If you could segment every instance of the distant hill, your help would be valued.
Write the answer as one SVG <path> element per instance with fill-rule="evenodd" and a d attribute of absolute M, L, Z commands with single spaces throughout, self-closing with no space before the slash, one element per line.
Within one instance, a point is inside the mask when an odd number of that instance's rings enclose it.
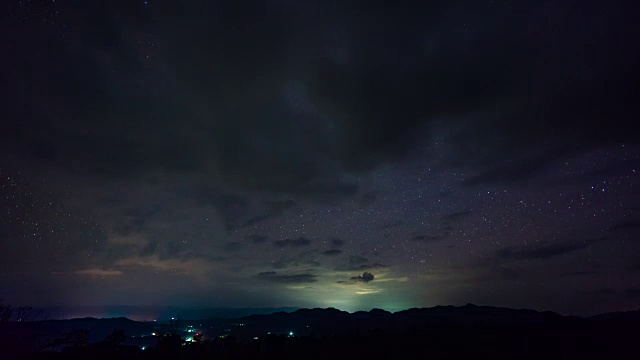
<path fill-rule="evenodd" d="M 91 344 L 105 339 L 108 335 L 117 330 L 122 330 L 128 335 L 151 334 L 153 330 L 153 324 L 135 321 L 125 318 L 100 319 L 92 318 L 77 318 L 79 319 L 61 320 L 51 320 L 27 322 L 20 322 L 0 323 L 0 339 L 7 341 L 8 338 L 13 345 L 23 348 L 37 349 L 57 338 L 59 338 L 78 330 L 86 330 L 88 336 L 87 341 Z"/>
<path fill-rule="evenodd" d="M 476 343 L 481 335 L 492 341 L 500 337 L 507 337 L 527 343 L 531 337 L 542 337 L 550 341 L 553 346 L 562 346 L 562 339 L 576 339 L 594 346 L 600 341 L 603 349 L 607 343 L 622 345 L 640 326 L 640 311 L 610 313 L 589 317 L 564 316 L 553 312 L 483 306 L 469 304 L 465 306 L 439 306 L 428 308 L 413 308 L 393 313 L 380 309 L 350 313 L 332 308 L 300 309 L 270 312 L 275 309 L 258 309 L 266 313 L 227 318 L 211 318 L 210 314 L 234 314 L 228 309 L 206 312 L 203 320 L 181 320 L 170 324 L 160 321 L 150 321 L 140 322 L 121 317 L 108 319 L 84 318 L 27 322 L 0 323 L 0 337 L 7 346 L 37 350 L 43 344 L 79 329 L 87 330 L 89 343 L 99 342 L 116 330 L 122 330 L 127 337 L 127 344 L 140 348 L 145 345 L 157 343 L 162 334 L 174 329 L 184 338 L 191 336 L 191 330 L 204 334 L 205 338 L 211 340 L 223 335 L 232 337 L 241 343 L 248 343 L 262 338 L 276 337 L 285 339 L 358 338 L 364 337 L 402 339 L 417 344 L 425 338 L 445 344 L 461 337 Z M 248 309 L 236 310 L 243 314 Z"/>
<path fill-rule="evenodd" d="M 589 319 L 599 321 L 613 321 L 636 322 L 640 322 L 640 310 L 633 310 L 635 311 L 618 312 L 614 312 L 601 314 L 589 317 Z"/>
<path fill-rule="evenodd" d="M 301 335 L 343 335 L 357 333 L 365 333 L 378 329 L 386 332 L 397 333 L 409 331 L 415 329 L 462 327 L 490 327 L 494 328 L 505 327 L 539 326 L 551 324 L 571 324 L 584 320 L 580 318 L 567 316 L 551 312 L 540 312 L 532 310 L 469 305 L 460 307 L 450 306 L 438 306 L 430 308 L 415 308 L 393 313 L 379 309 L 374 309 L 368 312 L 362 311 L 350 313 L 332 308 L 324 309 L 302 309 L 289 313 L 280 312 L 268 315 L 253 315 L 233 320 L 235 324 L 243 324 L 239 327 L 235 327 L 233 333 L 240 338 L 248 338 L 268 333 L 280 333 L 285 334 L 289 332 Z"/>

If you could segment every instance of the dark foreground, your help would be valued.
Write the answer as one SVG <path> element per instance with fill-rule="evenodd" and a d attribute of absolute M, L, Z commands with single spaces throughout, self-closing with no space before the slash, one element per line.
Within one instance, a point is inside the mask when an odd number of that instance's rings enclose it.
<path fill-rule="evenodd" d="M 75 331 L 35 348 L 27 349 L 24 340 L 25 333 L 18 331 L 11 333 L 3 332 L 1 358 L 114 359 L 142 358 L 209 359 L 398 359 L 410 358 L 431 359 L 459 358 L 496 359 L 612 359 L 638 358 L 640 352 L 640 323 L 637 312 L 604 315 L 590 318 L 568 317 L 550 313 L 540 313 L 532 311 L 467 306 L 458 308 L 442 307 L 427 309 L 414 309 L 392 314 L 380 310 L 350 314 L 333 309 L 300 310 L 290 314 L 280 313 L 229 320 L 229 324 L 237 324 L 235 328 L 227 329 L 225 335 L 188 339 L 176 333 L 157 334 L 157 341 L 153 347 L 129 346 L 126 331 L 115 331 L 99 342 L 87 342 L 87 332 Z M 262 332 L 269 328 L 283 328 L 287 326 L 297 332 L 279 334 Z M 248 338 L 248 333 L 265 334 Z"/>

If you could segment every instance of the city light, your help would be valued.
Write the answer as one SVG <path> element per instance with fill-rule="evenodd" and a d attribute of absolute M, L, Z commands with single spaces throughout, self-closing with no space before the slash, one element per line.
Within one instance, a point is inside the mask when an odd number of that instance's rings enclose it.
<path fill-rule="evenodd" d="M 146 346 L 141 346 L 141 350 L 143 351 L 146 350 Z"/>
<path fill-rule="evenodd" d="M 294 332 L 292 331 L 290 331 L 289 334 L 289 336 L 294 336 Z"/>

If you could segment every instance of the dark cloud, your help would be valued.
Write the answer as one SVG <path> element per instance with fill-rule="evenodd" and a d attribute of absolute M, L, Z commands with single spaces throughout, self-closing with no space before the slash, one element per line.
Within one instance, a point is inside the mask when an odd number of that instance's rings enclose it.
<path fill-rule="evenodd" d="M 640 220 L 629 220 L 615 224 L 607 229 L 610 231 L 625 231 L 640 230 Z"/>
<path fill-rule="evenodd" d="M 160 210 L 158 207 L 129 207 L 122 212 L 122 216 L 119 222 L 113 227 L 113 231 L 118 235 L 127 236 L 136 233 L 141 232 L 148 220 L 159 214 Z"/>
<path fill-rule="evenodd" d="M 428 1 L 413 5 L 358 1 L 327 6 L 322 0 L 238 3 L 232 1 L 150 2 L 150 6 L 100 1 L 48 4 L 43 14 L 30 2 L 17 6 L 29 19 L 12 12 L 0 39 L 7 51 L 2 64 L 7 71 L 1 82 L 0 172 L 10 163 L 29 171 L 27 176 L 51 187 L 45 191 L 71 195 L 61 203 L 81 209 L 84 220 L 68 209 L 54 209 L 68 221 L 31 213 L 34 196 L 23 201 L 25 209 L 9 214 L 1 206 L 0 237 L 5 259 L 30 270 L 20 275 L 33 278 L 73 262 L 101 262 L 96 269 L 108 269 L 108 260 L 137 255 L 148 260 L 216 259 L 207 251 L 245 246 L 236 253 L 225 253 L 233 270 L 254 265 L 286 268 L 288 272 L 258 275 L 260 279 L 282 282 L 316 279 L 307 268 L 319 265 L 314 255 L 353 275 L 371 271 L 382 258 L 410 276 L 425 271 L 422 264 L 406 260 L 407 253 L 419 254 L 422 244 L 409 241 L 400 248 L 379 238 L 395 232 L 400 240 L 426 231 L 411 233 L 420 221 L 456 224 L 455 240 L 464 246 L 447 245 L 446 261 L 434 258 L 434 265 L 448 271 L 486 253 L 486 241 L 466 241 L 469 236 L 505 244 L 493 257 L 509 266 L 493 276 L 520 278 L 511 260 L 556 258 L 566 254 L 583 255 L 591 242 L 551 242 L 521 247 L 521 241 L 543 234 L 552 238 L 575 232 L 578 237 L 607 228 L 619 235 L 637 228 L 632 222 L 609 226 L 640 199 L 630 165 L 637 160 L 637 134 L 639 69 L 635 35 L 640 31 L 635 12 L 591 2 Z M 178 295 L 136 285 L 147 278 L 131 273 L 125 285 L 136 290 L 127 300 L 200 302 L 183 287 Z M 611 181 L 612 192 L 592 194 L 574 184 L 613 174 L 629 178 Z M 596 256 L 606 262 L 634 254 L 627 239 Z M 87 287 L 68 297 L 75 301 L 118 301 L 119 290 L 102 297 Z M 201 288 L 225 297 L 226 284 L 217 293 L 206 287 L 243 281 L 224 269 Z M 384 303 L 398 303 L 392 296 L 429 302 L 422 288 L 412 286 L 406 293 L 385 292 Z M 41 238 L 11 222 L 26 220 L 62 233 Z M 446 213 L 472 207 L 492 219 L 491 225 L 474 228 L 468 213 Z M 95 211 L 113 239 L 89 236 Z M 332 235 L 348 236 L 349 252 L 338 238 L 322 248 L 311 246 L 311 239 L 326 239 Z M 555 188 L 532 187 L 545 176 L 571 179 Z M 263 256 L 245 265 L 254 244 L 273 243 Z M 2 260 L 0 281 L 21 279 Z M 341 248 L 346 256 L 322 257 L 322 250 Z M 596 156 L 610 157 L 610 163 L 591 166 Z M 448 285 L 438 297 L 458 301 L 451 293 Z M 88 222 L 90 227 L 70 226 L 71 221 Z M 607 149 L 627 145 L 619 154 Z M 527 207 L 514 205 L 517 200 L 527 201 Z M 448 234 L 442 227 L 431 235 Z M 436 240 L 425 234 L 418 241 Z M 255 295 L 264 301 L 273 294 Z M 14 201 L 2 195 L 1 204 Z M 565 158 L 581 158 L 570 165 Z"/>
<path fill-rule="evenodd" d="M 145 222 L 136 222 L 132 223 L 128 223 L 120 224 L 114 226 L 113 230 L 116 234 L 124 236 L 127 236 L 137 232 L 141 231 L 143 223 Z"/>
<path fill-rule="evenodd" d="M 338 281 L 339 284 L 354 284 L 362 282 L 367 283 L 374 280 L 375 276 L 372 273 L 368 272 L 364 272 L 363 274 L 358 276 L 352 277 L 348 280 L 344 281 Z"/>
<path fill-rule="evenodd" d="M 155 253 L 160 251 L 160 242 L 157 240 L 150 240 L 142 249 L 139 254 L 139 255 L 143 257 L 150 256 L 154 255 Z"/>
<path fill-rule="evenodd" d="M 279 216 L 283 214 L 286 210 L 291 209 L 297 206 L 296 202 L 292 200 L 274 200 L 268 199 L 264 200 L 252 199 L 251 197 L 231 192 L 221 190 L 216 187 L 209 185 L 199 185 L 184 191 L 194 198 L 197 203 L 201 205 L 209 205 L 215 208 L 223 222 L 227 231 L 236 230 L 252 226 Z"/>
<path fill-rule="evenodd" d="M 224 250 L 228 252 L 232 252 L 239 251 L 243 246 L 243 244 L 239 242 L 229 242 L 224 245 Z"/>
<path fill-rule="evenodd" d="M 336 270 L 343 271 L 370 271 L 378 269 L 384 269 L 390 267 L 386 265 L 381 263 L 369 263 L 368 259 L 358 256 L 353 256 L 348 259 L 346 264 L 342 264 L 336 267 Z"/>
<path fill-rule="evenodd" d="M 474 212 L 471 210 L 464 210 L 466 211 L 461 211 L 448 214 L 443 216 L 443 219 L 449 221 L 457 221 L 464 218 L 471 216 Z"/>
<path fill-rule="evenodd" d="M 627 177 L 635 174 L 637 168 L 635 159 L 629 159 L 625 154 L 625 146 L 615 147 L 606 147 L 607 152 L 611 151 L 611 159 L 602 165 L 594 163 L 595 168 L 588 167 L 588 170 L 584 170 L 579 173 L 569 173 L 564 176 L 551 179 L 545 179 L 543 183 L 547 187 L 560 186 L 593 186 L 601 183 L 602 179 L 620 177 Z M 564 159 L 565 165 L 570 158 L 565 156 Z M 634 209 L 631 205 L 628 209 L 633 213 Z M 603 185 L 600 189 L 607 187 Z M 556 165 L 560 164 L 557 160 Z M 583 154 L 577 156 L 585 156 Z"/>
<path fill-rule="evenodd" d="M 188 190 L 197 203 L 204 205 L 209 205 L 215 208 L 227 231 L 230 231 L 241 227 L 249 213 L 250 205 L 250 200 L 244 196 L 228 192 L 222 191 L 214 187 L 205 185 L 192 188 Z"/>
<path fill-rule="evenodd" d="M 329 250 L 323 251 L 322 254 L 328 256 L 335 256 L 339 255 L 343 253 L 342 250 L 338 249 L 331 249 Z"/>
<path fill-rule="evenodd" d="M 555 159 L 566 152 L 559 149 L 559 151 L 550 151 L 526 157 L 516 158 L 495 164 L 491 168 L 471 177 L 465 181 L 465 185 L 472 186 L 486 184 L 507 184 L 521 181 L 526 179 L 530 179 L 532 175 L 541 172 L 546 166 L 550 164 L 550 159 Z"/>
<path fill-rule="evenodd" d="M 360 265 L 359 268 L 362 269 L 379 269 L 388 268 L 388 266 L 380 263 L 374 263 L 370 265 Z"/>
<path fill-rule="evenodd" d="M 135 218 L 127 221 L 114 226 L 113 230 L 116 234 L 124 236 L 128 236 L 135 233 L 142 231 L 143 227 L 146 222 L 146 219 L 140 218 Z"/>
<path fill-rule="evenodd" d="M 313 274 L 304 273 L 300 274 L 279 274 L 274 271 L 269 271 L 265 272 L 262 272 L 256 275 L 258 278 L 266 281 L 277 283 L 287 284 L 308 283 L 312 283 L 317 281 L 318 276 Z"/>
<path fill-rule="evenodd" d="M 197 255 L 180 245 L 181 243 L 177 241 L 171 241 L 152 239 L 142 249 L 139 254 L 143 257 L 156 256 L 161 260 L 176 259 L 188 259 Z"/>
<path fill-rule="evenodd" d="M 604 295 L 602 296 L 612 295 L 616 293 L 615 289 L 609 288 L 603 288 L 595 291 L 594 293 L 598 295 Z"/>
<path fill-rule="evenodd" d="M 365 207 L 373 205 L 376 201 L 380 195 L 380 191 L 371 191 L 362 194 L 357 197 L 356 200 L 359 205 Z"/>
<path fill-rule="evenodd" d="M 267 235 L 252 234 L 248 236 L 248 240 L 253 243 L 255 244 L 259 244 L 267 242 L 269 238 Z"/>
<path fill-rule="evenodd" d="M 400 220 L 389 223 L 383 224 L 380 228 L 384 230 L 388 230 L 394 228 L 404 225 L 404 221 Z"/>
<path fill-rule="evenodd" d="M 344 240 L 337 238 L 331 238 L 330 241 L 331 245 L 335 247 L 340 247 L 344 244 Z"/>
<path fill-rule="evenodd" d="M 582 3 L 578 12 L 564 4 L 556 4 L 552 16 L 541 7 L 526 3 L 505 5 L 465 2 L 451 7 L 437 1 L 406 10 L 373 6 L 343 5 L 336 9 L 313 2 L 297 5 L 286 3 L 266 5 L 253 1 L 251 6 L 224 4 L 184 5 L 178 17 L 170 4 L 156 3 L 153 20 L 136 7 L 121 8 L 117 15 L 96 4 L 63 9 L 72 17 L 93 19 L 73 22 L 73 29 L 82 35 L 71 51 L 65 37 L 42 42 L 43 33 L 25 27 L 19 40 L 6 35 L 2 38 L 13 53 L 5 67 L 17 70 L 3 82 L 8 123 L 0 142 L 4 150 L 22 157 L 43 159 L 88 173 L 127 175 L 161 168 L 177 172 L 197 172 L 228 188 L 289 194 L 323 200 L 358 195 L 358 185 L 345 180 L 343 174 L 366 171 L 385 161 L 405 158 L 417 145 L 426 146 L 424 132 L 438 126 L 456 129 L 449 140 L 457 146 L 451 158 L 480 169 L 469 184 L 522 179 L 566 151 L 596 147 L 615 141 L 634 140 L 634 128 L 625 120 L 638 114 L 633 89 L 639 77 L 632 44 L 631 15 Z M 128 35 L 133 27 L 144 37 L 151 28 L 159 40 L 149 65 L 139 60 L 139 49 Z M 551 29 L 591 29 L 589 13 L 611 20 L 597 30 L 559 32 Z M 57 94 L 55 107 L 46 101 L 46 94 Z M 47 61 L 31 54 L 47 49 Z M 504 154 L 535 154 L 506 160 Z M 539 144 L 548 144 L 550 151 L 535 152 Z M 336 28 L 349 35 L 334 39 Z M 465 126 L 472 114 L 474 126 Z M 244 225 L 262 217 L 250 217 Z M 601 54 L 609 54 L 605 63 Z"/>
<path fill-rule="evenodd" d="M 592 276 L 598 273 L 594 272 L 596 271 L 574 271 L 576 272 L 571 272 L 563 274 L 566 276 Z"/>
<path fill-rule="evenodd" d="M 291 258 L 282 258 L 272 263 L 272 267 L 275 269 L 282 269 L 295 268 L 306 267 L 304 268 L 313 267 L 318 267 L 322 265 L 315 259 L 311 258 L 307 255 L 303 254 L 303 255 L 297 257 Z"/>
<path fill-rule="evenodd" d="M 358 265 L 368 263 L 369 261 L 368 259 L 361 256 L 355 255 L 354 256 L 350 256 L 347 261 L 351 264 Z"/>
<path fill-rule="evenodd" d="M 151 239 L 145 245 L 128 245 L 120 247 L 114 247 L 113 252 L 107 252 L 105 258 L 107 260 L 114 261 L 131 256 L 132 251 L 142 258 L 147 258 L 156 256 L 160 261 L 173 260 L 179 260 L 184 261 L 194 259 L 201 259 L 212 262 L 218 262 L 227 260 L 226 257 L 214 255 L 208 252 L 200 251 L 196 251 L 191 247 L 185 247 L 183 243 L 179 241 Z M 242 244 L 238 245 L 235 241 L 224 244 L 223 249 L 227 252 L 232 252 L 240 249 Z"/>
<path fill-rule="evenodd" d="M 280 247 L 287 247 L 298 248 L 307 246 L 311 244 L 311 240 L 310 240 L 306 238 L 300 237 L 296 239 L 290 239 L 278 240 L 273 242 L 274 245 Z"/>
<path fill-rule="evenodd" d="M 357 195 L 359 187 L 356 183 L 339 181 L 334 182 L 323 178 L 319 180 L 313 180 L 312 182 L 301 187 L 295 191 L 287 191 L 290 193 L 300 198 L 307 198 L 319 202 L 332 202 L 344 200 L 346 198 L 350 198 Z"/>
<path fill-rule="evenodd" d="M 498 269 L 498 273 L 504 278 L 510 280 L 522 280 L 527 274 L 528 273 L 526 269 L 519 267 L 501 267 Z"/>
<path fill-rule="evenodd" d="M 423 235 L 422 235 L 417 235 L 412 237 L 412 240 L 422 242 L 431 242 L 441 240 L 445 238 L 444 236 Z"/>
<path fill-rule="evenodd" d="M 367 283 L 375 279 L 373 274 L 368 272 L 364 272 L 363 274 L 356 277 L 352 277 L 351 280 L 359 281 Z"/>
<path fill-rule="evenodd" d="M 263 221 L 276 217 L 280 216 L 285 210 L 290 209 L 296 206 L 298 204 L 294 201 L 290 200 L 283 201 L 269 201 L 265 202 L 266 209 L 265 209 L 263 214 L 249 218 L 243 223 L 241 227 L 245 227 L 252 226 Z"/>
<path fill-rule="evenodd" d="M 509 259 L 518 260 L 527 260 L 546 259 L 577 251 L 585 248 L 589 246 L 594 242 L 603 239 L 594 239 L 596 240 L 591 240 L 567 242 L 547 243 L 541 245 L 516 248 L 504 248 L 496 252 L 496 254 L 499 258 L 507 260 Z"/>
<path fill-rule="evenodd" d="M 262 277 L 272 276 L 277 275 L 277 272 L 273 271 L 267 271 L 265 272 L 261 272 L 257 274 L 257 276 Z"/>
<path fill-rule="evenodd" d="M 640 288 L 631 288 L 633 289 L 628 289 L 626 292 L 627 297 L 634 300 L 640 298 Z"/>

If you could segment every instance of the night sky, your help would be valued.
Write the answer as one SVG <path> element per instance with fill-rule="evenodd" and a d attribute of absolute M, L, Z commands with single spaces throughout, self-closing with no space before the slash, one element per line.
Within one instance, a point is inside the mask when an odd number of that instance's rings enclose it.
<path fill-rule="evenodd" d="M 414 1 L 153 1 L 7 0 L 2 6 L 0 26 L 0 122 L 0 296 L 7 304 L 40 306 L 149 305 L 196 307 L 333 307 L 350 311 L 473 303 L 583 314 L 640 308 L 640 72 L 637 39 L 640 29 L 635 13 L 612 1 L 480 1 L 476 0 Z"/>

